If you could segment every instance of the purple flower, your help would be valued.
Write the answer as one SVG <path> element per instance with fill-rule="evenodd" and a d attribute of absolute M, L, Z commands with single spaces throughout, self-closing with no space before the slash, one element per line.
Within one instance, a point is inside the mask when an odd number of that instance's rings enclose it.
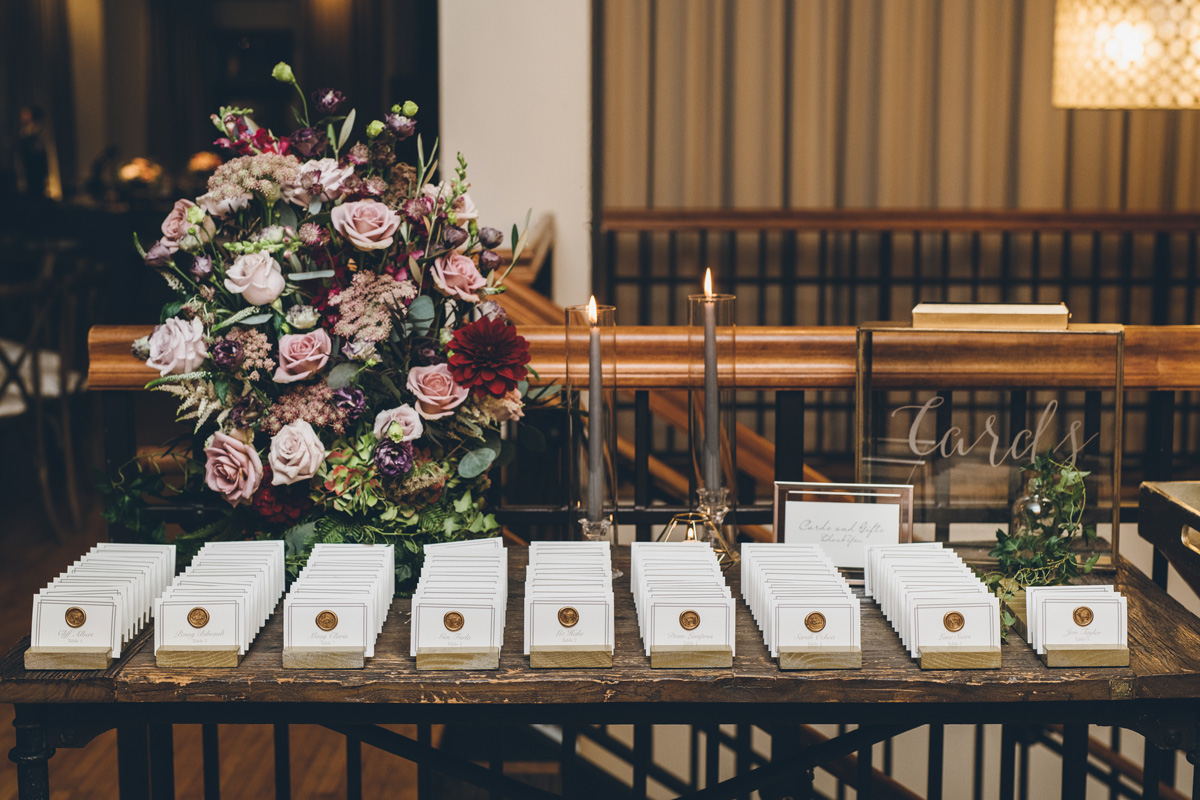
<path fill-rule="evenodd" d="M 239 398 L 231 407 L 229 420 L 238 428 L 249 428 L 260 416 L 264 408 L 255 395 L 251 393 Z"/>
<path fill-rule="evenodd" d="M 493 227 L 484 227 L 479 229 L 478 235 L 480 243 L 483 247 L 489 250 L 496 248 L 503 242 L 503 233 L 499 230 Z"/>
<path fill-rule="evenodd" d="M 315 110 L 322 116 L 331 116 L 337 114 L 345 103 L 347 98 L 342 92 L 328 88 L 315 90 L 311 95 Z"/>
<path fill-rule="evenodd" d="M 221 338 L 214 342 L 210 349 L 210 356 L 219 367 L 230 370 L 237 369 L 242 363 L 245 357 L 244 350 L 240 342 L 226 338 Z"/>
<path fill-rule="evenodd" d="M 415 221 L 422 220 L 432 214 L 434 209 L 433 202 L 427 197 L 421 196 L 409 200 L 404 203 L 403 210 L 404 215 L 411 221 Z"/>
<path fill-rule="evenodd" d="M 452 250 L 457 248 L 467 241 L 467 233 L 463 228 L 456 226 L 448 226 L 443 230 L 442 237 L 443 245 L 447 248 Z"/>
<path fill-rule="evenodd" d="M 502 260 L 498 254 L 490 250 L 485 250 L 479 254 L 479 268 L 481 272 L 485 272 L 493 270 L 501 266 Z"/>
<path fill-rule="evenodd" d="M 210 276 L 212 272 L 212 260 L 210 256 L 204 255 L 200 255 L 195 258 L 190 268 L 190 273 L 198 280 L 202 280 Z"/>
<path fill-rule="evenodd" d="M 146 265 L 156 267 L 166 266 L 171 260 L 173 254 L 177 248 L 173 249 L 170 244 L 161 239 L 153 244 L 151 248 L 147 251 L 144 260 Z"/>
<path fill-rule="evenodd" d="M 447 362 L 445 357 L 435 346 L 426 344 L 416 349 L 415 355 L 419 366 L 429 366 Z"/>
<path fill-rule="evenodd" d="M 500 304 L 493 300 L 486 300 L 475 307 L 479 313 L 488 318 L 494 320 L 503 321 L 507 320 L 507 312 Z"/>
<path fill-rule="evenodd" d="M 352 421 L 358 419 L 366 410 L 366 402 L 364 390 L 356 387 L 344 387 L 333 391 L 333 403 L 335 407 L 345 411 L 348 419 Z"/>
<path fill-rule="evenodd" d="M 288 137 L 293 149 L 306 158 L 324 151 L 328 143 L 328 137 L 324 132 L 310 127 L 299 129 Z"/>
<path fill-rule="evenodd" d="M 401 114 L 389 113 L 384 118 L 385 123 L 395 134 L 397 139 L 402 141 L 408 138 L 415 132 L 416 124 L 415 120 Z"/>
<path fill-rule="evenodd" d="M 411 470 L 413 465 L 413 447 L 411 443 L 406 441 L 396 442 L 389 439 L 385 439 L 376 446 L 374 453 L 374 462 L 377 471 L 384 476 L 394 478 L 402 476 Z"/>

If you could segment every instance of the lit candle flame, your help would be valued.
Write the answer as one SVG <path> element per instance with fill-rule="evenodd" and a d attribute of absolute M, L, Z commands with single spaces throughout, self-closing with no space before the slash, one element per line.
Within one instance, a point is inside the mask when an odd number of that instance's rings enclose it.
<path fill-rule="evenodd" d="M 686 534 L 686 540 L 692 541 L 696 539 L 694 525 L 689 524 Z"/>
<path fill-rule="evenodd" d="M 587 314 L 589 322 L 593 325 L 597 325 L 598 319 L 597 304 L 594 295 L 590 297 Z"/>
<path fill-rule="evenodd" d="M 711 268 L 706 269 L 704 284 L 704 292 L 707 299 L 713 298 Z"/>

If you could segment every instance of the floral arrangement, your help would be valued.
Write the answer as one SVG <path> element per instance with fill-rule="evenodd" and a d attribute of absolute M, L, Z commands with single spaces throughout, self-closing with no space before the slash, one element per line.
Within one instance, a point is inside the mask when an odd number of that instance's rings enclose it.
<path fill-rule="evenodd" d="M 522 417 L 529 348 L 494 299 L 520 253 L 520 233 L 512 228 L 512 258 L 507 262 L 495 251 L 505 238 L 497 228 L 480 227 L 460 154 L 453 178 L 434 184 L 436 146 L 427 161 L 419 142 L 416 166 L 399 161 L 395 146 L 415 134 L 417 106 L 409 101 L 366 126 L 366 142 L 350 143 L 356 115 L 341 92 L 323 88 L 306 98 L 288 64 L 280 63 L 272 75 L 300 92 L 299 129 L 284 137 L 254 123 L 249 109 L 223 107 L 212 119 L 231 158 L 214 171 L 202 196 L 178 200 L 162 225 L 162 237 L 139 252 L 179 296 L 162 311 L 162 323 L 133 349 L 161 376 L 147 386 L 177 396 L 180 419 L 192 420 L 205 445 L 194 463 L 195 477 L 229 506 L 220 519 L 187 536 L 196 540 L 252 535 L 286 538 L 294 567 L 317 541 L 396 542 L 399 580 L 409 578 L 420 543 L 494 532 L 498 526 L 483 504 L 489 469 L 509 456 L 500 427 Z M 110 519 L 123 513 L 110 502 Z"/>

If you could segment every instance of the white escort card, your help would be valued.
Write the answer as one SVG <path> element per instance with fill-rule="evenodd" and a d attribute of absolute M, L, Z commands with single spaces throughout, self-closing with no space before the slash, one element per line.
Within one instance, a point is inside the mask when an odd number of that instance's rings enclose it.
<path fill-rule="evenodd" d="M 816 544 L 746 543 L 741 546 L 741 584 L 742 594 L 767 644 L 771 657 L 779 658 L 780 669 L 817 669 L 858 668 L 862 667 L 860 601 L 821 546 Z"/>
<path fill-rule="evenodd" d="M 151 618 L 153 600 L 172 583 L 175 569 L 175 545 L 152 545 L 101 543 L 94 547 L 34 596 L 30 647 L 25 656 L 26 669 L 105 669 L 121 654 L 122 648 L 138 635 Z"/>
<path fill-rule="evenodd" d="M 1049 667 L 1087 666 L 1129 666 L 1127 600 L 1110 585 L 1073 586 L 1028 587 L 1025 591 L 1025 611 L 1029 643 Z"/>
<path fill-rule="evenodd" d="M 730 667 L 735 653 L 735 624 L 734 601 L 711 545 L 695 541 L 677 542 L 636 542 L 631 545 L 631 582 L 640 633 L 652 668 Z"/>
<path fill-rule="evenodd" d="M 211 542 L 204 545 L 189 565 L 154 602 L 155 633 L 154 650 L 157 665 L 164 668 L 181 667 L 195 668 L 236 667 L 276 607 L 283 594 L 285 579 L 285 556 L 284 541 Z"/>
<path fill-rule="evenodd" d="M 922 669 L 998 668 L 1000 664 L 1000 612 L 998 600 L 954 551 L 937 543 L 912 543 L 867 548 L 864 574 L 866 594 L 877 601 L 885 617 L 896 631 L 910 656 L 919 658 Z"/>
<path fill-rule="evenodd" d="M 529 562 L 526 569 L 524 608 L 524 653 L 530 655 L 530 667 L 599 668 L 611 667 L 615 635 L 614 597 L 612 587 L 611 549 L 608 541 L 564 541 L 560 542 L 531 542 L 529 549 Z"/>
<path fill-rule="evenodd" d="M 355 669 L 364 667 L 364 659 L 374 656 L 375 643 L 391 608 L 395 589 L 395 561 L 393 545 L 339 544 L 316 544 L 306 564 L 283 601 L 284 637 L 283 664 L 284 668 Z"/>
<path fill-rule="evenodd" d="M 417 670 L 468 669 L 497 669 L 504 636 L 508 593 L 507 552 L 499 537 L 426 545 L 421 575 L 412 597 L 410 655 L 416 658 Z"/>

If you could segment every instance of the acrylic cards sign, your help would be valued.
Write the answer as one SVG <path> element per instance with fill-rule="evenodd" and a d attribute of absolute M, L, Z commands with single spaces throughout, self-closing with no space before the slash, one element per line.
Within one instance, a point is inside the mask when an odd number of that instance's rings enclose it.
<path fill-rule="evenodd" d="M 867 547 L 912 541 L 912 487 L 903 485 L 804 483 L 775 482 L 775 535 L 777 541 L 818 545 L 838 568 L 863 569 Z"/>

